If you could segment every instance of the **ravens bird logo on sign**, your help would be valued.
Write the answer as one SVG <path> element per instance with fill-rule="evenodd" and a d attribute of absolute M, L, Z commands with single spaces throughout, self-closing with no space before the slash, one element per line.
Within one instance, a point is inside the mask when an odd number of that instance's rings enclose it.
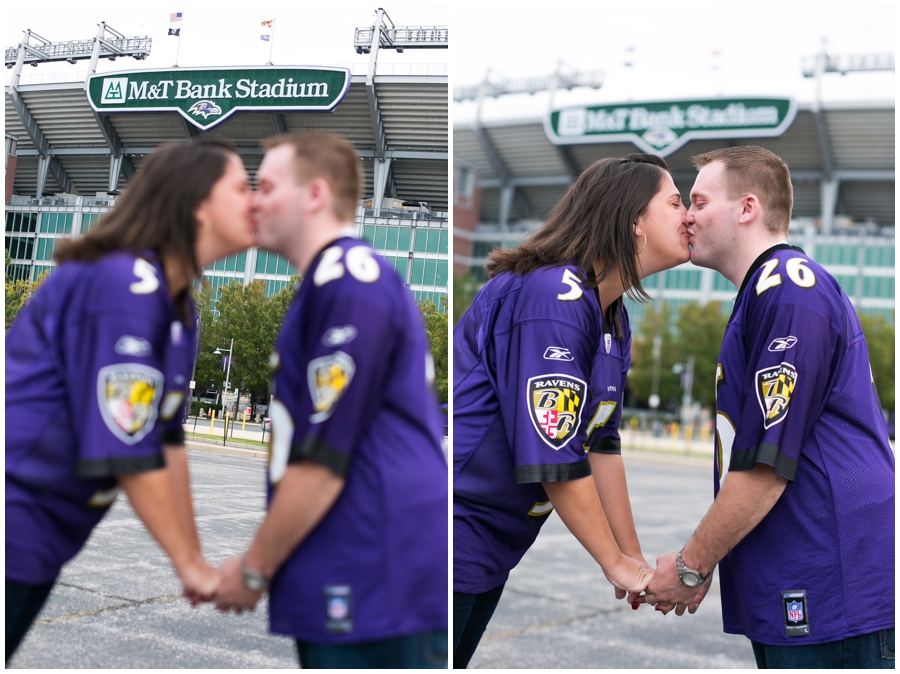
<path fill-rule="evenodd" d="M 764 428 L 768 429 L 783 420 L 787 414 L 790 401 L 798 376 L 796 368 L 790 364 L 785 362 L 778 365 L 760 370 L 756 374 L 756 388 L 757 396 L 763 412 L 764 420 Z"/>
<path fill-rule="evenodd" d="M 199 115 L 206 119 L 211 115 L 219 115 L 222 113 L 222 109 L 213 102 L 206 100 L 202 100 L 193 104 L 188 112 L 196 116 Z"/>
<path fill-rule="evenodd" d="M 566 445 L 578 429 L 586 388 L 586 383 L 570 375 L 550 374 L 528 379 L 528 406 L 532 422 L 542 440 L 555 449 L 559 449 Z"/>

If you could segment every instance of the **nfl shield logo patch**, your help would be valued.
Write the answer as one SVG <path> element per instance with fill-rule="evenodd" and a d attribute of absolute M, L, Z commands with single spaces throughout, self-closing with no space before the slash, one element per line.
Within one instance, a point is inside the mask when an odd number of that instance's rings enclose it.
<path fill-rule="evenodd" d="M 152 430 L 157 419 L 159 402 L 163 386 L 163 374 L 156 369 L 135 363 L 122 363 L 101 368 L 98 375 L 98 403 L 102 417 L 107 427 L 117 438 L 130 445 L 136 444 Z"/>
<path fill-rule="evenodd" d="M 803 619 L 803 605 L 798 602 L 794 601 L 788 603 L 787 610 L 788 620 L 795 623 L 801 622 Z"/>
<path fill-rule="evenodd" d="M 764 417 L 764 428 L 768 429 L 783 420 L 787 414 L 791 397 L 798 377 L 798 373 L 795 367 L 786 361 L 778 365 L 760 370 L 756 374 L 756 392 Z"/>
<path fill-rule="evenodd" d="M 612 343 L 611 334 L 609 333 L 605 333 L 604 336 L 604 342 L 606 353 L 609 354 L 611 350 L 611 341 Z"/>
<path fill-rule="evenodd" d="M 310 417 L 311 423 L 318 423 L 329 418 L 338 402 L 350 384 L 355 372 L 355 363 L 349 355 L 338 350 L 333 354 L 311 360 L 308 367 L 308 382 L 315 412 Z"/>
<path fill-rule="evenodd" d="M 544 442 L 555 449 L 559 449 L 566 445 L 574 436 L 578 428 L 586 390 L 585 382 L 572 376 L 560 374 L 551 374 L 529 378 L 527 388 L 528 406 L 532 422 L 539 435 Z"/>

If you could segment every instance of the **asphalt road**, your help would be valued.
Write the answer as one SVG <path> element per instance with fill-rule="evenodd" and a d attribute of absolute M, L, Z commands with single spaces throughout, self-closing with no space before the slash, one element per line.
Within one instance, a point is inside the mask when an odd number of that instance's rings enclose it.
<path fill-rule="evenodd" d="M 180 585 L 166 557 L 135 516 L 126 498 L 121 496 L 78 556 L 66 566 L 41 614 L 9 664 L 10 668 L 297 668 L 297 660 L 292 640 L 267 633 L 267 611 L 264 599 L 253 613 L 221 615 L 208 604 L 193 610 L 180 595 Z M 264 515 L 264 460 L 189 450 L 198 526 L 203 547 L 210 561 L 216 565 L 244 550 Z"/>
<path fill-rule="evenodd" d="M 677 617 L 674 612 L 664 615 L 645 605 L 635 612 L 623 601 L 618 601 L 598 566 L 553 513 L 519 566 L 512 572 L 494 616 L 470 664 L 469 668 L 535 668 L 757 668 L 748 639 L 723 633 L 718 578 L 696 614 Z M 672 458 L 670 464 L 647 462 L 626 457 L 626 468 L 636 525 L 646 559 L 654 564 L 657 555 L 680 549 L 712 502 L 711 460 Z"/>

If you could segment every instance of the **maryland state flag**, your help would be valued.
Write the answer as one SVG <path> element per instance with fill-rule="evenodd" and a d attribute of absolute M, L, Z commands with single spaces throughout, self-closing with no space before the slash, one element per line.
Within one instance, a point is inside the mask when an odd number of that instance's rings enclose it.
<path fill-rule="evenodd" d="M 560 374 L 551 374 L 528 379 L 528 405 L 532 423 L 543 441 L 555 449 L 559 449 L 566 445 L 574 436 L 578 428 L 586 390 L 586 383 L 572 376 Z"/>
<path fill-rule="evenodd" d="M 275 20 L 266 20 L 261 22 L 261 26 L 271 28 L 273 25 L 273 21 Z"/>

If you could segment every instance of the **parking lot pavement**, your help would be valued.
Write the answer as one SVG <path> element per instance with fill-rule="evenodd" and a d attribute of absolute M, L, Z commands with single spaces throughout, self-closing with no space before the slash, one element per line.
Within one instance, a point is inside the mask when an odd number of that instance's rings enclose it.
<path fill-rule="evenodd" d="M 718 578 L 696 614 L 677 617 L 674 612 L 664 616 L 645 605 L 635 612 L 623 601 L 617 601 L 600 568 L 563 525 L 557 514 L 553 514 L 520 564 L 512 572 L 496 612 L 470 664 L 472 668 L 756 668 L 748 639 L 723 633 Z M 678 550 L 684 544 L 712 502 L 711 460 L 659 458 L 667 463 L 649 462 L 627 453 L 625 461 L 635 521 L 645 557 L 653 565 L 657 555 Z"/>
<path fill-rule="evenodd" d="M 125 497 L 121 496 L 80 553 L 64 570 L 41 614 L 7 667 L 14 668 L 297 668 L 297 660 L 292 640 L 268 635 L 265 599 L 253 613 L 221 615 L 208 604 L 193 610 L 180 595 L 180 585 L 167 558 L 135 516 Z M 265 460 L 189 450 L 196 514 L 203 548 L 210 562 L 217 566 L 245 549 L 264 515 Z"/>

